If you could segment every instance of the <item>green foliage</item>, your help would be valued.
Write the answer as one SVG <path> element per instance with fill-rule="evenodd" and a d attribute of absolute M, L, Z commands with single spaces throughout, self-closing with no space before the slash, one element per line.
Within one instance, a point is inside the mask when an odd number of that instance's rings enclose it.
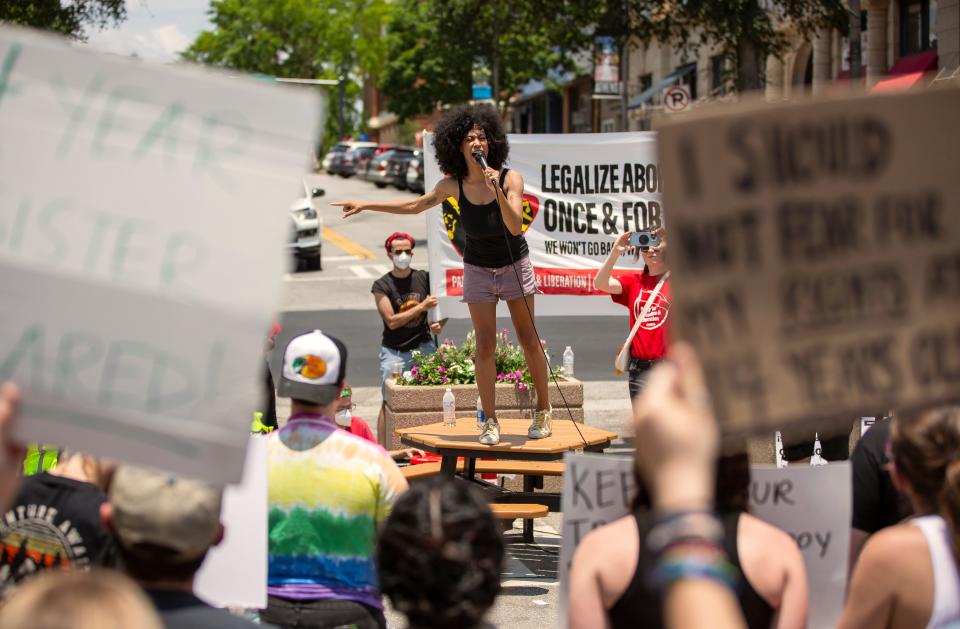
<path fill-rule="evenodd" d="M 575 54 L 592 46 L 593 35 L 589 28 L 599 18 L 598 3 L 581 0 L 557 0 L 547 3 L 535 0 L 397 0 L 396 17 L 389 31 L 387 61 L 380 86 L 390 97 L 389 109 L 403 119 L 433 111 L 438 105 L 459 103 L 471 99 L 472 74 L 474 62 L 485 65 L 491 72 L 495 98 L 501 103 L 531 79 L 545 79 L 550 71 L 576 70 Z"/>
<path fill-rule="evenodd" d="M 56 31 L 77 39 L 86 40 L 84 29 L 86 25 L 99 29 L 123 22 L 127 15 L 125 0 L 2 0 L 0 4 L 0 22 L 18 24 L 35 28 Z"/>
<path fill-rule="evenodd" d="M 830 27 L 845 32 L 849 21 L 849 14 L 843 0 L 607 0 L 609 13 L 626 14 L 628 19 L 619 21 L 619 36 L 633 35 L 643 41 L 657 40 L 672 44 L 679 50 L 693 54 L 698 47 L 707 44 L 717 44 L 733 70 L 733 79 L 738 89 L 756 89 L 762 86 L 767 55 L 781 56 L 788 44 L 788 28 L 808 38 L 819 28 Z"/>
<path fill-rule="evenodd" d="M 409 374 L 409 378 L 397 380 L 399 385 L 422 386 L 445 386 L 461 384 L 476 384 L 475 366 L 476 344 L 474 333 L 470 332 L 465 340 L 458 346 L 453 341 L 448 339 L 432 354 L 415 354 L 414 365 Z M 495 356 L 498 383 L 515 384 L 523 391 L 533 383 L 526 365 L 526 360 L 521 347 L 512 343 L 509 339 L 507 330 L 503 329 L 498 335 Z M 562 379 L 562 369 L 558 367 L 551 372 L 553 376 Z"/>
<path fill-rule="evenodd" d="M 213 29 L 200 34 L 182 56 L 186 60 L 227 68 L 285 78 L 337 79 L 341 76 L 347 78 L 344 103 L 346 133 L 354 133 L 362 125 L 356 103 L 362 94 L 360 79 L 366 77 L 376 81 L 384 64 L 387 51 L 382 32 L 390 24 L 394 5 L 388 0 L 212 0 L 209 13 Z M 328 117 L 325 136 L 329 145 L 338 137 L 338 92 L 336 86 L 328 90 L 331 113 Z"/>

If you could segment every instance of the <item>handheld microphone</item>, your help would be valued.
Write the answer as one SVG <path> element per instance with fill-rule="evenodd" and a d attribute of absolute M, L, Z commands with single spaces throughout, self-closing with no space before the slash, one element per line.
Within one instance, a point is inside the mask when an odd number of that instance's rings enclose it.
<path fill-rule="evenodd" d="M 484 156 L 481 151 L 476 151 L 472 154 L 474 158 L 484 171 L 489 167 Z"/>

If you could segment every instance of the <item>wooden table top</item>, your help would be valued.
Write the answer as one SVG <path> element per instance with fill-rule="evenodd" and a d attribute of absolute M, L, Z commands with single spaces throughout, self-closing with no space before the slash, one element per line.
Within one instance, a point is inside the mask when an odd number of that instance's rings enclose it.
<path fill-rule="evenodd" d="M 461 450 L 476 451 L 480 454 L 490 452 L 528 453 L 542 455 L 552 454 L 561 455 L 567 451 L 605 444 L 617 438 L 618 434 L 579 423 L 575 427 L 571 420 L 552 419 L 552 435 L 544 439 L 529 439 L 527 435 L 530 419 L 500 419 L 501 436 L 499 445 L 493 446 L 478 443 L 479 435 L 475 418 L 458 418 L 456 427 L 445 427 L 442 422 L 409 428 L 397 429 L 396 433 L 406 444 L 439 454 L 444 450 Z"/>

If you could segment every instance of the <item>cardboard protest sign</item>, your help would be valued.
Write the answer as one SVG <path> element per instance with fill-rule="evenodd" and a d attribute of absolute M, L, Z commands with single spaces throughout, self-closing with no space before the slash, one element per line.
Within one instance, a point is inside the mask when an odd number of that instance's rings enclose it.
<path fill-rule="evenodd" d="M 843 608 L 846 589 L 851 515 L 851 471 L 848 462 L 817 466 L 792 466 L 778 469 L 772 466 L 751 466 L 750 510 L 753 515 L 787 532 L 797 543 L 804 558 L 807 575 L 809 608 L 807 625 L 812 629 L 831 628 L 836 626 Z"/>
<path fill-rule="evenodd" d="M 220 607 L 266 608 L 267 602 L 267 454 L 265 436 L 250 436 L 241 484 L 227 486 L 224 491 L 221 518 L 224 528 L 224 539 L 216 546 L 212 547 L 196 577 L 195 590 L 203 600 Z"/>
<path fill-rule="evenodd" d="M 19 437 L 179 472 L 217 482 L 239 481 L 249 425 L 261 389 L 262 345 L 280 290 L 279 279 L 285 267 L 286 207 L 298 192 L 320 112 L 320 100 L 308 91 L 215 74 L 190 67 L 159 66 L 76 48 L 56 38 L 0 27 L 0 282 L 0 380 L 12 379 L 24 388 L 24 406 L 17 427 Z"/>
<path fill-rule="evenodd" d="M 564 458 L 565 470 L 563 478 L 562 499 L 563 510 L 561 547 L 559 561 L 561 618 L 565 618 L 569 591 L 569 571 L 578 543 L 592 530 L 628 514 L 636 489 L 633 469 L 634 461 L 632 457 L 622 457 L 585 453 L 581 454 L 567 453 Z"/>
<path fill-rule="evenodd" d="M 523 229 L 540 294 L 537 298 L 537 315 L 622 315 L 625 310 L 593 287 L 594 278 L 620 233 L 653 228 L 663 223 L 662 184 L 656 149 L 656 134 L 648 132 L 591 134 L 509 134 L 510 154 L 506 167 L 520 173 L 524 180 Z M 465 235 L 460 219 L 458 202 L 454 198 L 427 212 L 431 293 L 438 296 L 443 316 L 466 318 L 470 314 L 462 302 Z M 442 177 L 434 155 L 431 133 L 424 134 L 425 187 L 430 191 Z M 622 256 L 613 274 L 641 272 L 644 263 L 629 256 Z"/>
<path fill-rule="evenodd" d="M 960 188 L 957 184 L 960 140 L 955 114 L 960 108 L 960 88 L 766 107 L 709 114 L 665 126 L 659 133 L 665 205 L 670 208 L 669 259 L 673 274 L 673 331 L 676 338 L 692 341 L 703 359 L 717 413 L 727 433 L 782 429 L 786 443 L 795 442 L 791 427 L 802 429 L 809 440 L 817 428 L 822 438 L 848 433 L 851 420 L 875 409 L 941 403 L 958 399 L 960 387 Z"/>

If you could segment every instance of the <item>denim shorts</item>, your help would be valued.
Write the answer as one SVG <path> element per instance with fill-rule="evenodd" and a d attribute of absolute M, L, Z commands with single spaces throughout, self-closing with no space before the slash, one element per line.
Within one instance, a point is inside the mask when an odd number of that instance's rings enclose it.
<path fill-rule="evenodd" d="M 430 354 L 436 351 L 436 345 L 432 339 L 426 341 L 419 346 L 410 350 L 403 351 L 381 346 L 379 354 L 379 359 L 381 378 L 381 385 L 382 395 L 386 396 L 384 384 L 386 380 L 392 377 L 392 368 L 394 363 L 399 362 L 403 363 L 402 372 L 410 370 L 413 365 L 413 352 L 418 350 L 422 353 L 426 354 Z"/>
<path fill-rule="evenodd" d="M 464 263 L 463 288 L 463 302 L 468 304 L 473 303 L 495 303 L 499 300 L 510 301 L 537 293 L 534 269 L 528 255 L 511 265 L 495 268 L 490 268 Z"/>

